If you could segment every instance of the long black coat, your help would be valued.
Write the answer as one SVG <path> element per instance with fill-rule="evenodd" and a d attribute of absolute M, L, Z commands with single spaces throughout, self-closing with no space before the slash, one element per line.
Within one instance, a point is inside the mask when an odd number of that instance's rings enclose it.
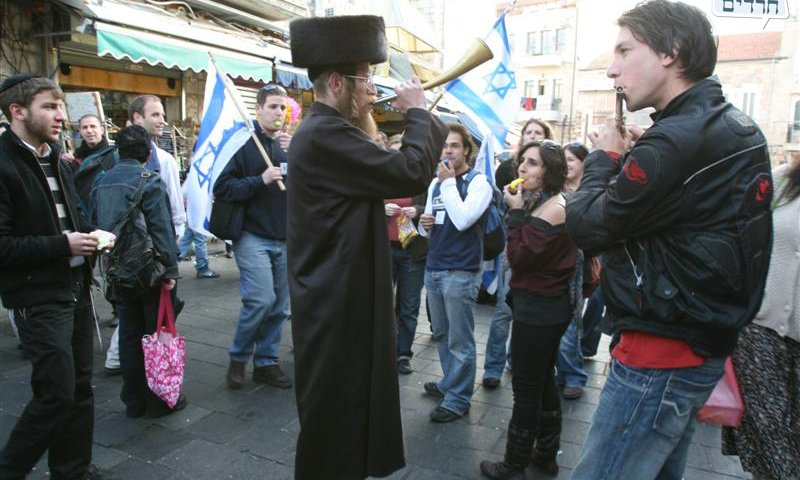
<path fill-rule="evenodd" d="M 448 129 L 423 109 L 409 110 L 403 145 L 399 151 L 383 150 L 361 131 L 342 118 L 337 111 L 321 103 L 315 103 L 293 138 L 289 152 L 288 195 L 288 263 L 291 298 L 297 404 L 301 428 L 297 448 L 295 477 L 300 480 L 341 479 L 362 479 L 368 476 L 384 476 L 404 466 L 404 459 L 396 362 L 396 328 L 393 309 L 390 251 L 382 199 L 412 196 L 428 188 Z"/>

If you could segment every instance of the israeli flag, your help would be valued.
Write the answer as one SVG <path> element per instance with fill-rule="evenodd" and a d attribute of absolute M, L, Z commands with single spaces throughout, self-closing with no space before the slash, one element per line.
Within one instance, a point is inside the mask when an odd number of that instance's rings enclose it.
<path fill-rule="evenodd" d="M 187 205 L 187 221 L 190 228 L 198 233 L 209 236 L 208 227 L 212 203 L 214 182 L 232 157 L 251 137 L 250 131 L 253 127 L 251 122 L 244 120 L 240 114 L 235 102 L 241 103 L 238 98 L 234 98 L 226 88 L 223 78 L 224 73 L 217 71 L 213 62 L 209 61 L 202 118 L 199 132 L 191 162 L 191 166 L 183 187 Z M 237 95 L 234 89 L 232 95 Z"/>
<path fill-rule="evenodd" d="M 485 39 L 486 44 L 494 54 L 494 58 L 447 84 L 445 89 L 478 124 L 483 132 L 491 134 L 502 145 L 505 140 L 509 125 L 513 122 L 519 105 L 520 97 L 517 93 L 517 86 L 511 58 L 511 53 L 504 18 L 506 13 L 502 13 Z"/>
<path fill-rule="evenodd" d="M 494 145 L 495 141 L 492 135 L 486 135 L 484 138 L 475 161 L 474 169 L 478 172 L 484 174 L 489 182 L 494 187 L 496 183 L 494 173 Z M 489 294 L 495 294 L 498 286 L 497 284 L 498 270 L 500 267 L 501 255 L 493 259 L 485 259 L 483 264 L 482 283 L 484 287 Z"/>

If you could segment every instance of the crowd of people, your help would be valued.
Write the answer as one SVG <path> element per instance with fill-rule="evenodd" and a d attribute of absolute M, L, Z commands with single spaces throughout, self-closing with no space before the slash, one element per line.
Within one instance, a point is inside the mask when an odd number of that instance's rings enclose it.
<path fill-rule="evenodd" d="M 700 10 L 676 1 L 650 0 L 623 14 L 608 76 L 624 91 L 628 110 L 655 108 L 648 131 L 611 119 L 589 135 L 592 151 L 578 141 L 559 146 L 548 123 L 535 119 L 523 124 L 514 157 L 496 167 L 494 184 L 474 166 L 476 147 L 469 131 L 460 124 L 445 125 L 429 110 L 418 78 L 398 84 L 392 107 L 406 116 L 404 132 L 390 136 L 378 131 L 370 112 L 377 93 L 369 66 L 387 60 L 383 19 L 372 16 L 309 18 L 290 23 L 293 65 L 307 68 L 316 99 L 293 137 L 283 130 L 287 91 L 272 83 L 259 89 L 253 123 L 256 134 L 231 159 L 213 186 L 215 198 L 238 206 L 242 217 L 230 239 L 240 276 L 241 309 L 229 352 L 228 387 L 242 389 L 252 359 L 252 379 L 280 389 L 295 388 L 300 425 L 294 477 L 301 480 L 350 479 L 389 475 L 405 465 L 397 374 L 413 374 L 413 345 L 420 309 L 425 306 L 443 375 L 439 382 L 426 382 L 420 392 L 439 400 L 430 413 L 432 423 L 454 422 L 469 414 L 477 373 L 474 310 L 485 262 L 486 225 L 493 208 L 502 212 L 505 247 L 497 260 L 497 297 L 487 342 L 482 386 L 497 389 L 507 367 L 511 374 L 513 405 L 503 460 L 480 462 L 481 474 L 493 480 L 523 479 L 528 465 L 557 476 L 563 401 L 582 397 L 587 377 L 582 360 L 597 351 L 601 328 L 612 336 L 610 371 L 572 479 L 682 479 L 697 414 L 722 376 L 725 357 L 732 357 L 746 408 L 742 426 L 723 430 L 723 451 L 738 455 L 755 479 L 798 479 L 800 416 L 800 312 L 798 303 L 800 163 L 771 169 L 765 137 L 753 121 L 725 100 L 715 76 L 716 46 L 708 20 Z M 119 320 L 105 366 L 122 374 L 121 398 L 128 418 L 166 416 L 187 406 L 185 395 L 171 406 L 147 388 L 141 339 L 156 329 L 163 289 L 169 290 L 172 308 L 179 312 L 178 265 L 195 245 L 197 279 L 218 278 L 209 266 L 204 236 L 188 228 L 175 159 L 153 142 L 165 126 L 163 106 L 157 96 L 143 95 L 130 101 L 129 124 L 109 146 L 100 118 L 89 114 L 77 122 L 83 144 L 72 154 L 62 154 L 57 142 L 63 124 L 63 93 L 50 79 L 20 73 L 0 84 L 0 108 L 11 125 L 0 137 L 0 296 L 12 313 L 23 349 L 32 363 L 33 396 L 0 452 L 0 480 L 24 478 L 45 452 L 53 479 L 101 478 L 91 464 L 94 411 L 91 387 L 93 314 L 91 292 L 94 268 L 104 271 L 102 256 L 134 230 L 145 233 L 159 272 L 155 281 L 136 293 L 112 289 L 107 295 Z M 293 380 L 279 366 L 278 345 L 291 310 L 295 367 Z M 106 231 L 118 236 L 109 245 L 100 244 Z M 259 147 L 273 160 L 268 168 Z"/>

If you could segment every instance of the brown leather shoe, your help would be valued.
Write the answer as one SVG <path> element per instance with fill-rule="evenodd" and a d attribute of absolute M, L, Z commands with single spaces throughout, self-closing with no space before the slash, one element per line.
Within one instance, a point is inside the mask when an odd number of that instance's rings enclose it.
<path fill-rule="evenodd" d="M 562 394 L 564 399 L 570 400 L 574 400 L 580 398 L 583 393 L 583 389 L 578 386 L 568 386 L 563 388 Z"/>
<path fill-rule="evenodd" d="M 231 389 L 240 389 L 244 386 L 245 382 L 244 376 L 245 374 L 245 363 L 231 361 L 227 373 L 226 378 L 228 385 Z"/>
<path fill-rule="evenodd" d="M 279 365 L 275 364 L 276 365 L 268 365 L 260 367 L 256 367 L 253 372 L 253 380 L 260 383 L 264 383 L 277 388 L 286 389 L 292 387 L 292 380 L 284 374 Z"/>

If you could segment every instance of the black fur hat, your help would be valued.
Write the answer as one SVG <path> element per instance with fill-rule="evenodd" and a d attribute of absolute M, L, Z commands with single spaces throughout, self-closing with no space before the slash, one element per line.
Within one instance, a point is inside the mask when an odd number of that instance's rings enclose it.
<path fill-rule="evenodd" d="M 293 65 L 299 67 L 314 67 L 365 62 L 372 64 L 383 63 L 387 58 L 385 28 L 383 17 L 362 14 L 361 16 L 345 16 L 302 18 L 293 21 L 289 24 L 292 59 Z"/>

